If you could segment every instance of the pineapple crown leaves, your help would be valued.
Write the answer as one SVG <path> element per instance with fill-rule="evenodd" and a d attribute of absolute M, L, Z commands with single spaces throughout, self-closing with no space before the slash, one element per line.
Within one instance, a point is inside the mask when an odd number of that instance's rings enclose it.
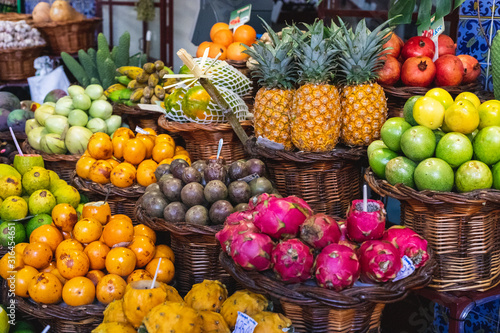
<path fill-rule="evenodd" d="M 393 19 L 388 20 L 372 31 L 366 27 L 366 23 L 364 19 L 359 22 L 354 30 L 348 29 L 340 17 L 339 19 L 342 36 L 335 39 L 338 49 L 342 50 L 339 59 L 339 74 L 341 83 L 349 85 L 352 84 L 360 84 L 372 81 L 378 77 L 377 72 L 383 65 L 383 59 L 381 59 L 381 53 L 385 50 L 383 46 L 390 38 L 391 27 L 386 27 Z"/>

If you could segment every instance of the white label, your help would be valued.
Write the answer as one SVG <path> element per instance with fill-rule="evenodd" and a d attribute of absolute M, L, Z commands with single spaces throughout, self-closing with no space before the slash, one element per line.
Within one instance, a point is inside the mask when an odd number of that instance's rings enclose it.
<path fill-rule="evenodd" d="M 143 129 L 138 126 L 136 126 L 135 131 L 138 133 L 148 135 L 149 133 Z"/>
<path fill-rule="evenodd" d="M 444 19 L 442 18 L 437 21 L 434 21 L 434 16 L 431 20 L 431 27 L 427 30 L 422 31 L 421 34 L 424 38 L 425 37 L 431 38 L 435 45 L 435 54 L 433 59 L 431 60 L 435 61 L 439 57 L 438 46 L 438 36 L 444 32 Z"/>
<path fill-rule="evenodd" d="M 233 333 L 253 333 L 254 330 L 257 325 L 256 321 L 246 314 L 238 311 L 238 315 L 235 327 Z"/>
<path fill-rule="evenodd" d="M 412 260 L 405 255 L 402 258 L 403 266 L 399 272 L 397 274 L 396 278 L 393 279 L 393 282 L 395 282 L 403 279 L 411 275 L 415 270 Z"/>
<path fill-rule="evenodd" d="M 256 173 L 249 175 L 245 177 L 238 179 L 240 181 L 244 181 L 248 183 L 255 179 L 259 178 L 260 176 Z"/>

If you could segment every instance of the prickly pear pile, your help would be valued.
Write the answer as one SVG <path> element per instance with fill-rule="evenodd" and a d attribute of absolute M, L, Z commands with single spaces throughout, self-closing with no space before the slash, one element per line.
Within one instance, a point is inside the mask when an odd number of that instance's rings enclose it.
<path fill-rule="evenodd" d="M 272 269 L 277 278 L 286 283 L 302 283 L 314 277 L 319 286 L 338 291 L 351 287 L 359 279 L 366 283 L 380 283 L 394 280 L 403 267 L 403 256 L 408 257 L 416 268 L 423 266 L 429 257 L 427 250 L 427 241 L 410 229 L 400 226 L 395 226 L 385 230 L 385 210 L 382 202 L 375 200 L 368 200 L 364 209 L 362 200 L 353 201 L 347 212 L 347 218 L 344 222 L 324 214 L 314 214 L 306 202 L 294 196 L 279 198 L 273 195 L 263 194 L 250 202 L 248 210 L 231 214 L 226 220 L 224 227 L 216 236 L 224 252 L 231 256 L 235 263 L 247 270 L 263 271 Z"/>

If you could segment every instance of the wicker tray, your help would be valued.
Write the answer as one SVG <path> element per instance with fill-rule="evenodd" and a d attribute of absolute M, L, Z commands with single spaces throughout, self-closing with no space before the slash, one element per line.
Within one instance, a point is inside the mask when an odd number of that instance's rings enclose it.
<path fill-rule="evenodd" d="M 26 139 L 22 144 L 21 149 L 27 154 L 37 154 L 41 155 L 44 161 L 45 168 L 55 171 L 59 175 L 60 179 L 62 179 L 69 183 L 71 182 L 73 174 L 75 170 L 77 162 L 81 156 L 81 155 L 50 154 L 47 154 L 41 151 L 33 149 L 29 144 Z"/>
<path fill-rule="evenodd" d="M 317 333 L 326 332 L 379 332 L 381 314 L 385 304 L 399 301 L 406 297 L 410 290 L 424 287 L 431 281 L 432 273 L 435 267 L 435 262 L 430 249 L 430 258 L 426 265 L 417 269 L 411 276 L 397 282 L 389 282 L 382 285 L 377 285 L 362 287 L 355 287 L 338 292 L 307 283 L 303 284 L 286 284 L 274 278 L 271 269 L 265 272 L 247 271 L 235 264 L 233 260 L 225 253 L 221 251 L 220 258 L 221 264 L 235 279 L 239 284 L 252 291 L 279 299 L 285 315 L 291 319 L 297 332 L 313 332 Z"/>
<path fill-rule="evenodd" d="M 206 160 L 217 154 L 218 144 L 221 137 L 224 141 L 221 154 L 228 163 L 245 158 L 245 151 L 243 145 L 233 130 L 230 124 L 226 123 L 214 124 L 180 123 L 167 120 L 166 116 L 161 116 L 158 121 L 159 126 L 171 133 L 177 133 L 182 136 L 186 143 L 186 150 L 190 153 L 192 161 L 200 160 L 202 159 Z M 250 121 L 244 121 L 240 123 L 247 133 L 251 133 L 253 129 Z"/>
<path fill-rule="evenodd" d="M 362 175 L 361 171 L 362 161 L 366 154 L 366 148 L 337 148 L 330 152 L 326 153 L 294 152 L 270 149 L 257 144 L 255 138 L 250 138 L 245 145 L 250 155 L 262 158 L 265 162 L 272 179 L 275 183 L 279 192 L 284 196 L 295 195 L 304 199 L 312 207 L 315 212 L 345 217 L 345 213 L 352 200 L 359 198 L 360 194 Z"/>
<path fill-rule="evenodd" d="M 33 24 L 41 33 L 43 37 L 47 42 L 51 53 L 58 56 L 61 52 L 76 53 L 80 49 L 86 50 L 91 47 L 95 47 L 95 33 L 98 26 L 102 20 L 101 18 L 91 18 L 77 21 L 59 22 L 37 23 Z"/>
<path fill-rule="evenodd" d="M 19 21 L 23 20 L 27 22 L 25 23 L 32 24 L 32 15 L 30 14 L 25 14 L 10 12 L 8 13 L 0 13 L 0 21 Z"/>
<path fill-rule="evenodd" d="M 40 56 L 47 45 L 40 45 L 40 46 L 12 49 L 0 49 L 0 80 L 8 81 L 19 80 L 24 80 L 35 75 L 34 60 Z"/>
<path fill-rule="evenodd" d="M 157 218 L 153 218 L 138 204 L 134 211 L 135 218 L 139 223 L 143 223 L 156 231 L 166 231 L 170 233 L 171 239 L 171 247 L 175 255 L 176 279 L 178 283 L 178 290 L 180 294 L 184 295 L 190 290 L 193 284 L 202 282 L 205 279 L 218 280 L 225 284 L 229 291 L 232 292 L 236 290 L 236 283 L 232 277 L 223 269 L 219 261 L 219 256 L 221 249 L 219 244 L 215 238 L 215 233 L 222 229 L 223 225 L 213 226 L 202 226 L 183 222 L 179 223 L 170 223 L 163 219 Z"/>
<path fill-rule="evenodd" d="M 6 141 L 13 142 L 12 136 L 9 130 L 4 132 L 0 132 L 0 141 Z M 14 134 L 16 138 L 18 141 L 19 142 L 26 140 L 27 137 L 25 133 L 23 132 L 14 132 Z"/>
<path fill-rule="evenodd" d="M 158 126 L 158 118 L 164 113 L 152 111 L 143 110 L 138 107 L 132 107 L 121 104 L 113 104 L 113 113 L 120 115 L 126 115 L 126 118 L 131 129 L 135 130 L 136 125 L 142 128 L 151 128 L 157 132 L 158 134 L 162 132 L 162 128 Z"/>
<path fill-rule="evenodd" d="M 427 239 L 429 246 L 433 249 L 438 266 L 434 273 L 433 280 L 429 286 L 440 291 L 485 291 L 494 287 L 500 283 L 500 190 L 479 190 L 463 194 L 448 192 L 418 191 L 401 184 L 394 186 L 383 180 L 377 178 L 369 168 L 365 174 L 365 178 L 371 188 L 380 195 L 393 197 L 401 201 L 401 221 L 406 225 Z"/>

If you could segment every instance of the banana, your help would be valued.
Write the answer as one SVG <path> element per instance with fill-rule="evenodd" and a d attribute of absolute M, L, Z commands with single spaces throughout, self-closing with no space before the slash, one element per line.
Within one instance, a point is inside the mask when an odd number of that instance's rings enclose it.
<path fill-rule="evenodd" d="M 152 63 L 148 62 L 143 65 L 143 70 L 147 72 L 149 74 L 151 74 L 155 72 L 155 65 Z"/>
<path fill-rule="evenodd" d="M 133 90 L 127 88 L 120 91 L 120 100 L 124 101 L 129 100 L 133 92 Z"/>
<path fill-rule="evenodd" d="M 143 95 L 144 97 L 149 99 L 153 96 L 154 92 L 153 89 L 155 89 L 148 86 L 143 89 Z"/>
<path fill-rule="evenodd" d="M 134 102 L 138 102 L 143 96 L 143 89 L 145 88 L 139 88 L 135 90 L 134 91 L 130 97 L 130 101 Z"/>
<path fill-rule="evenodd" d="M 121 75 L 123 76 L 119 76 L 115 78 L 118 82 L 125 86 L 127 86 L 132 79 L 131 79 L 127 76 L 125 75 Z"/>
<path fill-rule="evenodd" d="M 104 91 L 104 95 L 107 97 L 109 97 L 109 95 L 115 91 L 126 89 L 126 86 L 123 85 L 119 83 L 115 83 L 117 84 L 114 84 L 109 87 Z"/>
<path fill-rule="evenodd" d="M 136 81 L 139 83 L 147 83 L 150 75 L 143 70 L 142 71 L 136 78 Z"/>
<path fill-rule="evenodd" d="M 165 97 L 165 89 L 161 86 L 160 85 L 156 85 L 154 88 L 154 95 L 161 100 L 163 100 Z"/>
<path fill-rule="evenodd" d="M 159 71 L 163 69 L 164 67 L 165 66 L 163 61 L 159 60 L 156 60 L 154 64 L 156 71 Z"/>
<path fill-rule="evenodd" d="M 115 90 L 107 95 L 107 98 L 113 102 L 117 103 L 121 101 L 120 100 L 121 92 L 124 90 Z"/>
<path fill-rule="evenodd" d="M 158 86 L 159 80 L 159 75 L 156 73 L 151 73 L 148 79 L 148 86 L 152 87 L 153 89 L 157 84 Z"/>
<path fill-rule="evenodd" d="M 131 80 L 127 86 L 128 89 L 130 89 L 134 90 L 138 88 L 142 88 L 146 87 L 146 85 L 142 83 L 138 83 L 137 80 Z"/>
<path fill-rule="evenodd" d="M 121 75 L 125 75 L 129 77 L 131 79 L 136 79 L 137 76 L 142 72 L 142 68 L 134 66 L 121 66 L 123 67 L 119 67 L 117 70 Z"/>

